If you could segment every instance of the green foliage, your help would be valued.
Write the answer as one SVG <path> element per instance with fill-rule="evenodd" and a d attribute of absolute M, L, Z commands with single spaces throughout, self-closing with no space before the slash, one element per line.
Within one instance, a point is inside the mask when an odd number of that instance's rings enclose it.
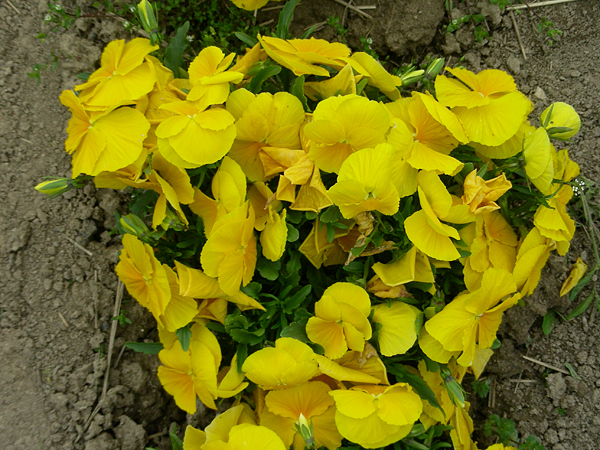
<path fill-rule="evenodd" d="M 529 435 L 523 443 L 519 445 L 518 449 L 521 450 L 546 450 L 545 448 L 540 442 L 538 438 L 532 435 Z"/>
<path fill-rule="evenodd" d="M 326 21 L 327 25 L 331 27 L 336 33 L 340 38 L 344 42 L 344 38 L 348 31 L 348 29 L 341 25 L 339 17 L 331 15 L 330 15 Z"/>
<path fill-rule="evenodd" d="M 150 343 L 130 342 L 126 342 L 125 345 L 126 348 L 133 350 L 137 352 L 152 355 L 157 355 L 163 348 L 163 344 L 159 342 L 160 343 Z"/>
<path fill-rule="evenodd" d="M 488 395 L 490 390 L 491 384 L 489 379 L 484 379 L 480 380 L 475 380 L 473 381 L 471 386 L 474 393 L 478 395 L 480 398 L 484 398 Z"/>
<path fill-rule="evenodd" d="M 173 35 L 178 29 L 184 25 L 184 21 L 189 22 L 190 34 L 185 36 L 195 54 L 207 46 L 216 46 L 227 52 L 237 52 L 242 54 L 245 46 L 236 36 L 235 32 L 241 32 L 249 36 L 254 37 L 263 31 L 255 22 L 254 15 L 250 12 L 237 8 L 232 2 L 219 0 L 167 0 L 152 3 L 156 7 L 159 24 L 165 36 Z"/>
<path fill-rule="evenodd" d="M 518 434 L 515 428 L 515 424 L 511 419 L 502 418 L 495 414 L 491 414 L 484 425 L 484 434 L 489 437 L 493 435 L 497 437 L 499 442 L 505 445 L 513 445 L 518 442 Z"/>
<path fill-rule="evenodd" d="M 119 315 L 115 316 L 110 320 L 117 321 L 118 321 L 119 325 L 123 326 L 128 324 L 132 324 L 133 323 L 130 319 L 126 317 L 125 312 L 124 310 L 120 310 L 120 311 Z"/>
<path fill-rule="evenodd" d="M 561 35 L 562 35 L 562 31 L 558 29 L 554 28 L 553 23 L 546 18 L 541 18 L 537 26 L 537 30 L 539 34 L 546 36 L 548 45 L 550 48 L 553 44 L 555 39 Z"/>

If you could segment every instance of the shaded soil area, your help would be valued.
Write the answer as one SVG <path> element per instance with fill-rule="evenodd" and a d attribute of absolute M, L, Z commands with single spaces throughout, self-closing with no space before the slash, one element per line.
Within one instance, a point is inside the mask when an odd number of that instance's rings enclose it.
<path fill-rule="evenodd" d="M 45 176 L 69 176 L 70 158 L 64 151 L 65 127 L 70 114 L 57 100 L 61 91 L 75 86 L 79 72 L 92 72 L 106 43 L 113 39 L 129 37 L 120 21 L 111 18 L 78 20 L 70 30 L 51 33 L 44 43 L 37 39 L 47 7 L 46 1 L 11 0 L 0 3 L 0 170 L 0 318 L 0 432 L 4 450 L 30 449 L 140 450 L 148 446 L 170 449 L 167 434 L 170 424 L 196 420 L 177 410 L 156 379 L 157 358 L 122 350 L 125 341 L 154 340 L 151 316 L 126 297 L 121 310 L 133 323 L 117 328 L 109 379 L 105 381 L 108 347 L 117 283 L 114 271 L 121 243 L 109 233 L 115 225 L 115 211 L 123 211 L 127 198 L 116 192 L 88 187 L 49 202 L 32 189 Z M 360 0 L 353 4 L 378 7 L 364 10 L 372 19 L 328 0 L 302 2 L 298 9 L 292 31 L 299 36 L 305 28 L 336 16 L 349 30 L 344 38 L 356 49 L 362 49 L 361 36 L 373 39 L 373 49 L 399 64 L 431 54 L 444 56 L 473 70 L 500 68 L 513 74 L 520 89 L 536 103 L 533 118 L 553 101 L 572 103 L 582 118 L 582 130 L 566 147 L 581 167 L 583 177 L 600 182 L 600 77 L 596 68 L 600 57 L 600 4 L 594 0 L 585 0 L 535 9 L 536 13 L 549 19 L 563 34 L 549 46 L 547 36 L 537 33 L 539 18 L 527 11 L 514 15 L 527 59 L 523 57 L 510 15 L 484 4 L 469 7 L 485 15 L 491 38 L 477 44 L 470 23 L 447 37 L 442 30 L 445 14 L 442 0 Z M 550 307 L 565 315 L 575 306 L 557 295 L 572 263 L 578 257 L 593 265 L 592 246 L 581 226 L 566 258 L 552 257 L 536 293 L 508 313 L 499 335 L 503 344 L 490 363 L 486 375 L 492 382 L 491 401 L 473 399 L 479 440 L 486 440 L 480 426 L 490 413 L 513 419 L 521 436 L 536 435 L 548 450 L 595 449 L 600 441 L 600 325 L 592 309 L 570 322 L 559 322 L 550 336 L 541 333 L 541 319 Z M 325 23 L 317 36 L 339 41 L 341 35 Z M 40 72 L 41 83 L 28 76 L 36 63 L 49 65 Z M 562 373 L 524 359 L 523 355 L 567 371 Z M 258 12 L 258 21 L 268 20 L 273 12 Z M 63 8 L 73 11 L 77 2 L 65 1 Z M 469 13 L 454 10 L 455 17 Z M 50 68 L 56 55 L 56 69 Z M 106 382 L 106 396 L 100 400 Z"/>

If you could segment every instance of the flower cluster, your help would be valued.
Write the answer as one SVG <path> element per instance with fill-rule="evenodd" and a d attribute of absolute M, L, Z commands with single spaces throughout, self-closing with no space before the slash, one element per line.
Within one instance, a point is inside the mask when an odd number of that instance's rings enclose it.
<path fill-rule="evenodd" d="M 403 78 L 389 73 L 367 53 L 352 53 L 345 45 L 314 39 L 285 40 L 265 36 L 243 56 L 227 55 L 214 46 L 203 49 L 188 66 L 186 79 L 175 75 L 150 53 L 158 48 L 145 39 L 111 42 L 103 52 L 101 67 L 83 84 L 61 94 L 61 102 L 72 110 L 65 149 L 73 155 L 73 175 L 92 176 L 97 188 L 135 188 L 134 213 L 120 219 L 124 245 L 116 271 L 129 293 L 155 316 L 161 346 L 158 378 L 180 408 L 194 414 L 198 401 L 215 410 L 218 399 L 235 398 L 231 407 L 203 431 L 188 427 L 184 443 L 185 450 L 317 448 L 338 449 L 347 441 L 365 448 L 382 448 L 410 436 L 417 440 L 433 428 L 447 430 L 455 448 L 477 448 L 470 435 L 474 427 L 459 383 L 467 372 L 479 377 L 492 353 L 503 312 L 534 291 L 550 252 L 566 253 L 576 225 L 566 212 L 579 168 L 563 149 L 556 151 L 548 135 L 568 139 L 579 125 L 574 111 L 560 105 L 542 115 L 543 126 L 536 128 L 528 120 L 533 105 L 506 72 L 487 69 L 478 74 L 454 67 L 435 78 L 432 92 L 407 91 Z"/>

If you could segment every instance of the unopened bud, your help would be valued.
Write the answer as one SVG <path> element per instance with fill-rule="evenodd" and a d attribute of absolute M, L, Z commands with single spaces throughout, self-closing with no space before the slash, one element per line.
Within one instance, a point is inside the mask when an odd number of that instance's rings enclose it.
<path fill-rule="evenodd" d="M 144 30 L 149 34 L 152 45 L 155 45 L 159 43 L 161 38 L 158 32 L 158 25 L 156 16 L 151 3 L 146 0 L 141 0 L 137 7 L 141 23 Z"/>
<path fill-rule="evenodd" d="M 167 207 L 166 211 L 166 215 L 161 224 L 160 225 L 165 231 L 171 228 L 177 231 L 185 230 L 185 226 L 180 220 L 176 213 L 171 209 Z"/>
<path fill-rule="evenodd" d="M 466 407 L 465 406 L 465 392 L 463 388 L 459 382 L 452 376 L 450 370 L 446 368 L 442 368 L 440 372 L 447 392 L 453 404 L 462 408 Z"/>
<path fill-rule="evenodd" d="M 415 70 L 405 74 L 400 77 L 402 81 L 402 86 L 405 86 L 416 83 L 422 79 L 425 72 L 424 70 Z"/>
<path fill-rule="evenodd" d="M 309 422 L 307 418 L 301 413 L 295 426 L 296 431 L 305 441 L 307 448 L 311 449 L 315 447 L 314 435 L 312 422 Z"/>
<path fill-rule="evenodd" d="M 425 76 L 431 79 L 435 78 L 440 72 L 444 66 L 445 60 L 444 58 L 437 58 L 430 63 L 425 71 Z"/>
<path fill-rule="evenodd" d="M 129 214 L 120 218 L 120 224 L 125 232 L 136 236 L 140 238 L 147 234 L 149 230 L 145 223 L 137 216 L 133 214 Z"/>
<path fill-rule="evenodd" d="M 540 116 L 540 121 L 542 125 L 546 130 L 549 136 L 555 139 L 562 140 L 566 140 L 572 137 L 579 131 L 581 124 L 579 115 L 577 113 L 571 105 L 561 102 L 555 102 L 545 109 Z"/>
<path fill-rule="evenodd" d="M 57 178 L 55 179 L 49 180 L 38 184 L 35 188 L 37 191 L 47 195 L 56 196 L 60 195 L 65 192 L 72 188 L 71 184 L 71 180 L 67 178 Z"/>

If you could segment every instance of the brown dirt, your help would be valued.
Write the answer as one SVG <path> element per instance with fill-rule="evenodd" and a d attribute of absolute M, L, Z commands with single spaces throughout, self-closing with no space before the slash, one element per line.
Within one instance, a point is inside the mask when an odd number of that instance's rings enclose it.
<path fill-rule="evenodd" d="M 125 36 L 121 23 L 113 19 L 79 20 L 71 30 L 52 34 L 44 44 L 35 38 L 42 26 L 47 1 L 10 0 L 0 3 L 0 98 L 0 198 L 4 199 L 0 215 L 0 432 L 3 450 L 31 449 L 140 450 L 147 446 L 170 449 L 165 433 L 172 421 L 183 425 L 186 418 L 163 393 L 155 377 L 156 358 L 125 351 L 109 380 L 109 395 L 88 428 L 83 427 L 100 398 L 106 365 L 106 353 L 116 286 L 114 271 L 120 245 L 108 232 L 115 226 L 114 211 L 124 207 L 123 198 L 117 193 L 87 188 L 48 202 L 32 189 L 46 175 L 69 175 L 70 159 L 63 149 L 68 112 L 57 100 L 61 91 L 77 84 L 76 73 L 92 71 L 106 42 Z M 583 119 L 581 133 L 567 146 L 586 178 L 600 183 L 599 121 L 600 81 L 596 66 L 600 58 L 600 4 L 595 0 L 585 0 L 537 9 L 538 14 L 549 18 L 564 35 L 550 47 L 533 29 L 538 21 L 526 12 L 516 17 L 528 59 L 523 60 L 510 18 L 493 9 L 485 9 L 493 39 L 478 45 L 468 26 L 445 38 L 439 32 L 443 1 L 363 0 L 363 4 L 379 4 L 373 23 L 350 14 L 348 41 L 357 47 L 358 37 L 369 32 L 377 52 L 394 52 L 396 57 L 419 55 L 430 51 L 451 56 L 454 63 L 464 54 L 462 64 L 471 69 L 502 68 L 513 74 L 520 88 L 536 103 L 536 114 L 553 101 L 571 102 Z M 590 244 L 580 227 L 567 258 L 553 257 L 536 294 L 526 300 L 527 307 L 510 310 L 500 333 L 503 345 L 490 364 L 487 376 L 495 380 L 496 405 L 477 404 L 474 408 L 479 425 L 485 416 L 494 413 L 514 419 L 521 435 L 536 434 L 548 450 L 595 449 L 600 441 L 600 327 L 589 312 L 573 321 L 558 324 L 550 336 L 541 334 L 541 319 L 549 305 L 567 313 L 573 306 L 557 298 L 559 286 L 577 255 L 593 264 Z M 125 341 L 152 339 L 150 316 L 132 302 L 122 308 L 134 324 L 120 327 L 112 360 L 116 361 Z M 309 1 L 299 7 L 294 27 L 301 28 L 326 20 L 329 15 L 343 16 L 344 8 L 331 1 Z M 568 361 L 582 380 L 544 368 L 521 358 L 522 354 L 562 368 Z M 50 64 L 53 51 L 59 58 L 57 69 L 42 71 L 40 85 L 26 75 L 36 63 Z M 67 236 L 94 254 L 90 257 L 68 241 Z M 534 382 L 517 385 L 509 380 L 520 377 Z M 335 32 L 325 26 L 323 37 L 335 38 Z M 75 1 L 65 1 L 62 7 L 73 8 Z"/>

